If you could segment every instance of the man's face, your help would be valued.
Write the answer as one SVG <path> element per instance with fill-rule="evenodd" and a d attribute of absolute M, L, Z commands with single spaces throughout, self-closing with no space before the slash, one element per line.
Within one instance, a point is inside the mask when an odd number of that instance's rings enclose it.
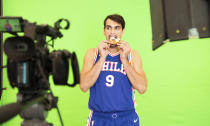
<path fill-rule="evenodd" d="M 111 37 L 117 38 L 121 39 L 121 38 L 124 33 L 124 28 L 123 30 L 121 24 L 118 23 L 110 19 L 108 19 L 107 18 L 106 23 L 104 30 L 104 34 L 106 38 L 106 40 L 108 40 L 109 41 Z"/>

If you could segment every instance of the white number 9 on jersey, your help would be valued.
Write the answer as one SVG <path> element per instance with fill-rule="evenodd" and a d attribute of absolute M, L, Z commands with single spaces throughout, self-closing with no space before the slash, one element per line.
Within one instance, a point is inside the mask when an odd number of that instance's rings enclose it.
<path fill-rule="evenodd" d="M 114 84 L 114 76 L 112 75 L 107 75 L 106 78 L 106 83 L 105 83 L 107 87 L 112 87 Z"/>

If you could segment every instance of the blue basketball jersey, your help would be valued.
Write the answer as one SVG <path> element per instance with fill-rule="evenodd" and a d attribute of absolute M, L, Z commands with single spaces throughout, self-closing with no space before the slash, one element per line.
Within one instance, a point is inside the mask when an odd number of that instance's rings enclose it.
<path fill-rule="evenodd" d="M 130 82 L 126 74 L 120 59 L 120 54 L 118 53 L 114 55 L 108 54 L 105 61 L 102 69 L 99 76 L 94 85 L 90 88 L 89 109 L 94 110 L 92 111 L 107 112 L 111 112 L 122 111 L 131 110 L 135 109 L 135 102 L 134 91 Z M 99 60 L 100 56 L 97 49 L 97 52 L 95 58 L 95 63 Z M 130 56 L 129 55 L 128 60 L 130 60 Z"/>

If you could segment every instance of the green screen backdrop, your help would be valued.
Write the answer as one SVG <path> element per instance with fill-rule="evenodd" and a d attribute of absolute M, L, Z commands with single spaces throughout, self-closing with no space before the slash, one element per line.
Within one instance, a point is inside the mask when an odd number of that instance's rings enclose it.
<path fill-rule="evenodd" d="M 141 95 L 136 92 L 136 96 L 137 106 L 136 110 L 140 117 L 141 126 L 209 126 L 210 110 L 210 39 L 195 39 L 169 43 L 164 45 L 155 51 L 152 51 L 152 36 L 149 0 L 108 0 L 104 1 L 100 0 L 17 0 L 3 0 L 3 11 L 4 16 L 21 16 L 31 22 L 37 22 L 37 24 L 47 24 L 52 25 L 60 18 L 66 18 L 70 20 L 71 24 L 70 29 L 66 31 L 62 31 L 64 38 L 55 40 L 55 49 L 65 49 L 76 52 L 79 61 L 80 71 L 83 64 L 83 57 L 88 49 L 97 47 L 98 43 L 105 38 L 103 34 L 103 21 L 107 15 L 117 13 L 122 15 L 126 21 L 125 33 L 122 39 L 129 42 L 132 49 L 138 50 L 141 56 L 144 70 L 148 79 L 148 89 L 146 93 Z M 51 87 L 55 95 L 59 97 L 58 105 L 60 109 L 64 122 L 64 126 L 85 126 L 89 113 L 88 104 L 89 92 L 85 93 L 81 92 L 78 85 L 74 88 L 59 86 L 55 86 L 51 80 Z M 3 83 L 7 90 L 3 92 L 2 100 L 0 101 L 0 105 L 4 105 L 16 101 L 17 89 L 12 89 L 8 82 L 6 70 L 4 70 Z M 55 126 L 61 126 L 55 109 L 48 112 L 47 122 L 52 122 Z M 22 120 L 18 115 L 16 117 L 5 123 L 1 126 L 19 126 Z M 6 58 L 4 54 L 4 64 L 6 64 Z M 5 34 L 4 39 L 9 35 Z M 69 82 L 73 81 L 70 78 Z"/>

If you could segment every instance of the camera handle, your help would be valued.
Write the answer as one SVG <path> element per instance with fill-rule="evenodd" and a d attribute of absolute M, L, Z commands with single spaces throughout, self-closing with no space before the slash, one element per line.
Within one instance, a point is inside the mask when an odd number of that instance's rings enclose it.
<path fill-rule="evenodd" d="M 53 63 L 52 66 L 52 71 L 54 83 L 57 85 L 66 85 L 70 87 L 73 87 L 80 82 L 80 74 L 77 58 L 75 52 L 71 53 L 67 50 L 60 50 L 52 52 L 50 57 L 51 57 Z M 74 80 L 73 83 L 69 84 L 68 82 L 69 70 L 69 59 L 71 62 L 71 67 L 73 72 L 73 76 Z"/>
<path fill-rule="evenodd" d="M 78 62 L 75 52 L 74 52 L 69 56 L 68 56 L 71 60 L 71 65 L 73 73 L 74 78 L 74 82 L 72 84 L 68 84 L 67 82 L 67 86 L 72 87 L 73 87 L 78 83 L 80 83 L 80 76 Z"/>

